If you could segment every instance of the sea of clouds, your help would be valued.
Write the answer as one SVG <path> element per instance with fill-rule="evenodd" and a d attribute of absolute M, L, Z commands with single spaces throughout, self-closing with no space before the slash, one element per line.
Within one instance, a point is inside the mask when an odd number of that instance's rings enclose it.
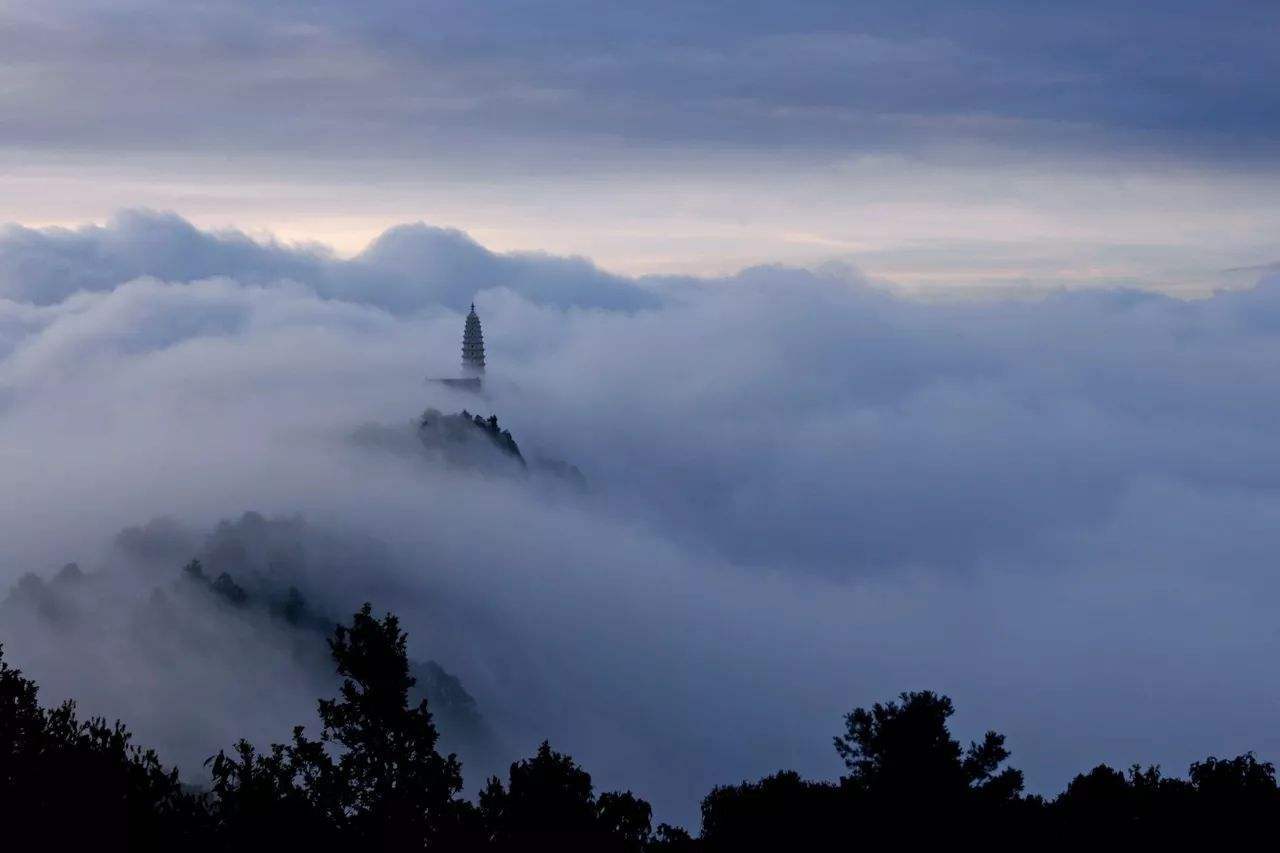
<path fill-rule="evenodd" d="M 357 257 L 197 229 L 174 215 L 130 211 L 97 228 L 0 230 L 0 584 L 72 562 L 107 579 L 89 610 L 100 627 L 77 640 L 12 617 L 0 629 L 6 657 L 43 683 L 47 702 L 76 695 L 87 710 L 123 719 L 197 781 L 202 759 L 240 735 L 281 740 L 310 713 L 316 687 L 271 628 L 230 634 L 228 654 L 209 653 L 228 629 L 198 622 L 163 669 L 130 651 L 156 626 L 120 616 L 161 582 L 121 567 L 117 532 L 162 516 L 197 532 L 247 511 L 301 519 L 325 541 L 356 543 L 305 579 L 309 594 L 340 615 L 369 600 L 402 616 L 414 656 L 434 659 L 463 681 L 514 761 L 546 737 L 587 766 L 601 788 L 630 788 L 654 802 L 658 819 L 696 825 L 697 801 L 712 786 L 787 768 L 829 778 L 841 769 L 829 742 L 846 711 L 909 689 L 940 689 L 956 699 L 961 736 L 1001 729 L 1033 789 L 1054 792 L 1093 763 L 1159 762 L 1174 773 L 1208 753 L 1280 757 L 1276 556 L 1280 542 L 1280 279 L 1191 303 L 1140 291 L 1064 293 L 1033 301 L 915 302 L 865 280 L 853 269 L 754 268 L 724 279 L 623 279 L 580 259 L 491 253 L 461 233 L 415 225 L 392 229 Z M 497 414 L 527 454 L 569 461 L 584 473 L 587 490 L 554 488 L 543 480 L 437 467 L 350 442 L 361 424 L 407 424 L 426 407 Z M 473 398 L 423 380 L 456 372 L 463 312 L 473 299 L 484 323 L 490 365 L 485 397 Z M 467 784 L 496 769 L 477 761 Z M 119 626 L 135 646 L 107 641 Z"/>

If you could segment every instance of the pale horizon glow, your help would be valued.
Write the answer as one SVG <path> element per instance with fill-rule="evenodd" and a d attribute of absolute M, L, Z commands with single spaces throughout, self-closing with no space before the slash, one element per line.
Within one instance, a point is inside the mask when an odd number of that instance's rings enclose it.
<path fill-rule="evenodd" d="M 411 222 L 461 229 L 491 250 L 585 257 L 621 275 L 725 275 L 760 264 L 779 263 L 812 268 L 831 262 L 851 263 L 869 276 L 908 290 L 942 295 L 994 291 L 1009 295 L 1079 287 L 1129 287 L 1192 296 L 1246 283 L 1231 271 L 1270 265 L 1280 257 L 1269 236 L 1280 229 L 1280 181 L 1265 175 L 1217 174 L 1193 170 L 1087 174 L 1018 167 L 986 172 L 871 158 L 825 169 L 824 175 L 732 172 L 724 175 L 518 176 L 501 185 L 460 187 L 450 180 L 325 180 L 315 175 L 269 178 L 244 174 L 202 177 L 94 164 L 9 165 L 0 182 L 13 191 L 0 195 L 0 220 L 35 228 L 103 224 L 122 209 L 140 208 L 174 212 L 202 228 L 239 230 L 257 239 L 324 246 L 340 257 L 354 257 L 389 227 Z"/>
<path fill-rule="evenodd" d="M 322 244 L 350 257 L 391 225 L 418 221 L 462 230 L 492 249 L 584 256 L 621 275 L 721 275 L 754 265 L 846 263 L 910 290 L 955 294 L 1121 286 L 1197 296 L 1237 283 L 1225 271 L 1280 262 L 1280 167 L 1274 5 L 1238 0 L 1210 26 L 1180 2 L 1162 11 L 1089 2 L 1062 9 L 985 0 L 963 9 L 939 1 L 909 15 L 894 6 L 830 4 L 819 0 L 742 12 L 719 2 L 637 12 L 629 5 L 555 0 L 513 9 L 481 3 L 376 1 L 353 8 L 336 3 L 219 4 L 55 0 L 0 5 L 0 222 L 71 227 L 137 207 L 175 212 L 198 226 Z"/>

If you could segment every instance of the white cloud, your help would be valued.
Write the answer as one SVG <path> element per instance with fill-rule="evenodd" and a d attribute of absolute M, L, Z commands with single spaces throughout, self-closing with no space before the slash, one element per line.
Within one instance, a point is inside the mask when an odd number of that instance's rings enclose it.
<path fill-rule="evenodd" d="M 1280 281 L 1192 303 L 1126 291 L 1069 295 L 1032 302 L 914 303 L 870 286 L 848 268 L 818 274 L 774 266 L 719 279 L 637 283 L 605 276 L 583 261 L 492 255 L 459 235 L 417 227 L 396 232 L 359 260 L 197 232 L 174 218 L 141 217 L 71 234 L 12 231 L 0 248 L 0 430 L 7 484 L 0 491 L 0 567 L 6 580 L 76 558 L 90 569 L 116 530 L 164 513 L 201 527 L 245 510 L 303 514 L 318 528 L 385 542 L 387 556 L 314 580 L 325 596 L 352 607 L 365 597 L 402 612 L 417 651 L 457 672 L 518 751 L 545 735 L 582 760 L 604 786 L 629 786 L 656 802 L 660 818 L 689 820 L 709 785 L 789 766 L 820 775 L 839 771 L 828 743 L 843 711 L 904 689 L 939 688 L 956 697 L 962 726 L 1002 728 L 1034 785 L 1055 789 L 1092 760 L 1164 762 L 1170 769 L 1210 752 L 1280 750 L 1265 709 L 1280 699 L 1266 674 L 1274 653 L 1272 556 L 1280 538 L 1280 454 L 1273 440 L 1280 417 Z M 546 492 L 536 480 L 468 476 L 353 447 L 343 437 L 362 422 L 403 423 L 426 407 L 495 411 L 525 449 L 576 463 L 592 485 L 586 496 Z M 478 402 L 422 383 L 456 367 L 462 302 L 475 290 L 490 350 L 489 396 Z M 135 699 L 83 685 L 110 713 L 142 720 L 140 735 L 172 747 Z M 16 636 L 5 649 L 18 663 L 34 655 Z"/>
<path fill-rule="evenodd" d="M 276 283 L 286 279 L 304 282 L 318 295 L 405 312 L 443 305 L 455 309 L 463 308 L 479 289 L 507 286 L 540 303 L 628 308 L 652 307 L 658 300 L 632 282 L 605 273 L 585 259 L 529 254 L 493 254 L 457 230 L 405 225 L 388 230 L 352 260 L 343 260 L 315 245 L 287 246 L 272 241 L 256 242 L 239 231 L 203 232 L 176 215 L 136 210 L 119 213 L 105 226 L 35 229 L 10 224 L 0 232 L 0 297 L 46 306 L 79 292 L 109 290 L 131 279 L 144 276 L 179 282 L 222 276 L 247 284 Z"/>

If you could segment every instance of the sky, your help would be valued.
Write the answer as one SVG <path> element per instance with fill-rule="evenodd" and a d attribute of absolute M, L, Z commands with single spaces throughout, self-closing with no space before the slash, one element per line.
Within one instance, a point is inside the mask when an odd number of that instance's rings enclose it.
<path fill-rule="evenodd" d="M 320 241 L 352 256 L 390 225 L 415 221 L 462 229 L 495 249 L 582 255 L 623 274 L 727 274 L 758 263 L 854 263 L 868 275 L 931 294 L 1119 285 L 1193 294 L 1244 284 L 1236 270 L 1273 263 L 1280 184 L 1277 173 L 1276 13 L 1271 2 L 964 2 L 628 3 L 318 2 L 5 2 L 0 6 L 0 220 L 43 226 L 103 222 L 121 208 L 173 209 L 203 227 L 233 227 L 294 241 Z"/>
<path fill-rule="evenodd" d="M 921 688 L 951 694 L 961 739 L 1002 730 L 1031 790 L 1051 794 L 1094 764 L 1160 763 L 1172 773 L 1209 754 L 1279 758 L 1275 554 L 1280 546 L 1280 288 L 1275 12 L 1265 4 L 680 4 L 0 3 L 0 430 L 0 588 L 74 561 L 98 583 L 94 596 L 49 609 L 0 606 L 0 643 L 57 700 L 75 695 L 86 711 L 124 719 L 197 782 L 202 759 L 241 735 L 279 741 L 313 706 L 317 685 L 276 628 L 210 608 L 158 623 L 145 610 L 171 582 L 120 549 L 119 531 L 161 519 L 199 536 L 246 511 L 305 522 L 317 560 L 298 583 L 332 612 L 394 607 L 410 634 L 410 653 L 459 676 L 513 761 L 545 738 L 583 763 L 602 789 L 629 788 L 654 803 L 655 818 L 697 827 L 698 801 L 711 787 L 790 768 L 820 779 L 842 771 L 830 741 L 848 710 Z M 586 491 L 540 476 L 460 469 L 353 440 L 369 433 L 407 438 L 425 408 L 496 413 L 528 457 L 576 465 Z M 489 369 L 481 398 L 423 380 L 456 373 L 464 314 L 473 300 L 484 324 Z M 463 752 L 469 786 L 489 766 Z"/>

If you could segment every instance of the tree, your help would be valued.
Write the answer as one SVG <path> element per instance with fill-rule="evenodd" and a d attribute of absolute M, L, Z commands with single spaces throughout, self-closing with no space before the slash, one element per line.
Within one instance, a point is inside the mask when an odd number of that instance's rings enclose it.
<path fill-rule="evenodd" d="M 1055 812 L 1061 816 L 1067 830 L 1074 833 L 1085 826 L 1095 830 L 1118 831 L 1139 818 L 1138 803 L 1129 781 L 1123 773 L 1106 765 L 1098 765 L 1086 774 L 1079 774 L 1069 783 L 1066 789 L 1054 802 Z"/>
<path fill-rule="evenodd" d="M 950 698 L 926 691 L 899 694 L 899 702 L 877 703 L 869 710 L 859 708 L 845 716 L 846 733 L 834 739 L 835 747 L 850 773 L 844 782 L 879 798 L 898 801 L 906 798 L 935 805 L 960 802 L 977 792 L 992 800 L 1007 801 L 1016 798 L 1023 788 L 1022 772 L 1009 768 L 999 772 L 999 767 L 1009 756 L 1003 735 L 988 730 L 981 744 L 971 743 L 966 751 L 951 736 L 946 722 L 955 711 Z"/>
<path fill-rule="evenodd" d="M 124 850 L 201 849 L 208 823 L 203 798 L 182 789 L 176 769 L 163 766 L 154 752 L 133 745 L 131 733 L 119 722 L 108 724 L 102 717 L 80 721 L 73 701 L 49 710 L 38 705 L 38 686 L 4 661 L 0 646 L 0 827 L 12 838 L 37 837 L 52 850 L 92 845 L 95 850 Z"/>
<path fill-rule="evenodd" d="M 328 644 L 342 680 L 339 698 L 319 702 L 323 741 L 341 748 L 336 768 L 344 783 L 343 804 L 355 835 L 384 849 L 415 846 L 446 836 L 456 828 L 460 808 L 455 799 L 462 786 L 461 767 L 455 755 L 441 756 L 437 751 L 438 734 L 425 698 L 410 708 L 407 693 L 416 681 L 409 675 L 405 634 L 400 631 L 398 619 L 392 613 L 375 620 L 368 603 L 354 615 L 351 627 L 339 626 Z"/>
<path fill-rule="evenodd" d="M 1280 792 L 1277 788 L 1274 766 L 1269 762 L 1259 762 L 1251 751 L 1232 759 L 1218 759 L 1212 756 L 1191 765 L 1188 772 L 1190 786 L 1195 792 L 1197 820 L 1201 827 L 1217 827 L 1221 831 L 1244 827 L 1260 827 L 1272 824 L 1280 809 Z"/>
<path fill-rule="evenodd" d="M 620 848 L 630 851 L 642 851 L 651 838 L 652 809 L 648 802 L 635 796 L 630 790 L 623 792 L 604 792 L 597 799 L 597 818 L 601 832 L 617 841 Z"/>
<path fill-rule="evenodd" d="M 1048 809 L 1054 833 L 1061 838 L 1083 840 L 1105 836 L 1121 842 L 1149 844 L 1158 841 L 1186 845 L 1192 838 L 1224 846 L 1226 840 L 1271 826 L 1280 810 L 1280 795 L 1275 782 L 1273 766 L 1246 753 L 1233 759 L 1209 758 L 1191 765 L 1187 780 L 1162 776 L 1159 768 L 1133 765 L 1126 775 L 1103 764 L 1075 778 Z"/>
<path fill-rule="evenodd" d="M 830 840 L 843 836 L 850 809 L 856 807 L 846 791 L 831 783 L 806 781 L 793 771 L 780 771 L 757 782 L 744 782 L 738 785 L 717 786 L 702 800 L 702 840 L 713 850 L 772 849 L 797 849 L 816 850 L 829 849 Z"/>
<path fill-rule="evenodd" d="M 640 851 L 650 842 L 651 809 L 649 804 L 630 793 L 606 793 L 595 799 L 590 775 L 566 755 L 555 752 L 545 740 L 533 758 L 512 763 L 507 786 L 494 776 L 480 794 L 480 811 L 488 839 L 500 850 L 554 849 L 564 851 Z"/>
<path fill-rule="evenodd" d="M 266 754 L 260 754 L 245 739 L 238 742 L 231 756 L 221 752 L 209 760 L 217 835 L 221 849 L 236 850 L 302 848 L 314 850 L 336 849 L 342 826 L 332 813 L 326 813 L 317 794 L 321 787 L 307 769 L 319 760 L 332 769 L 332 762 L 327 755 L 309 755 L 299 726 L 293 746 L 273 745 Z"/>
<path fill-rule="evenodd" d="M 386 850 L 417 849 L 456 843 L 467 830 L 472 809 L 456 797 L 462 786 L 460 765 L 455 755 L 441 756 L 435 747 L 439 738 L 425 699 L 411 707 L 407 695 L 415 681 L 409 674 L 405 637 L 394 614 L 375 619 L 368 604 L 355 614 L 350 627 L 338 626 L 328 644 L 341 681 L 338 698 L 319 701 L 320 740 L 307 739 L 302 727 L 295 728 L 292 742 L 259 754 L 243 740 L 230 756 L 221 752 L 211 760 L 218 824 L 232 847 L 250 837 L 266 847 L 269 838 L 334 846 L 339 838 L 347 848 Z"/>

